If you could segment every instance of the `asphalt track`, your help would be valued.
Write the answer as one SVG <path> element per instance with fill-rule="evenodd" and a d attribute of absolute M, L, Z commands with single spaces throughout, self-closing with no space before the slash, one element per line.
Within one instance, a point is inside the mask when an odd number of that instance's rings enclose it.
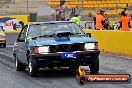
<path fill-rule="evenodd" d="M 16 34 L 10 33 L 12 34 L 7 34 L 7 48 L 0 48 L 0 88 L 132 88 L 132 83 L 128 84 L 86 84 L 82 86 L 78 85 L 77 81 L 76 80 L 75 75 L 73 72 L 66 69 L 42 70 L 39 72 L 38 77 L 35 77 L 33 78 L 29 76 L 27 71 L 21 72 L 19 72 L 15 71 L 15 67 L 14 60 L 12 53 L 12 49 L 14 41 L 17 39 L 18 34 Z M 109 55 L 100 54 L 100 73 L 105 74 L 128 74 L 132 75 L 132 58 L 128 58 Z"/>

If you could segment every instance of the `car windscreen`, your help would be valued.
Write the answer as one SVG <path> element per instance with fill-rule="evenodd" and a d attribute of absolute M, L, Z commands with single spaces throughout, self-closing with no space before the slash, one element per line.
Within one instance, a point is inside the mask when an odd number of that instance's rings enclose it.
<path fill-rule="evenodd" d="M 49 23 L 35 24 L 30 25 L 28 33 L 28 36 L 33 38 L 34 37 L 48 35 L 53 35 L 57 33 L 59 31 L 63 32 L 64 31 L 68 31 L 72 34 L 84 35 L 84 33 L 80 27 L 80 25 L 79 27 L 76 23 L 72 23 L 68 22 L 70 23 Z"/>

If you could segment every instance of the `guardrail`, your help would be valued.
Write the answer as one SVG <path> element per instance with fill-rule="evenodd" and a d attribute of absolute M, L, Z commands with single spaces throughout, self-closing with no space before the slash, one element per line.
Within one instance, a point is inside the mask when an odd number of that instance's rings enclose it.
<path fill-rule="evenodd" d="M 109 30 L 102 30 L 104 31 L 98 30 L 86 30 L 88 29 L 84 30 L 86 33 L 91 33 L 91 37 L 96 39 L 99 43 L 99 49 L 104 52 L 114 53 L 116 54 L 123 55 L 132 56 L 132 32 L 130 31 L 124 32 L 126 31 L 117 31 L 113 30 L 115 31 Z"/>

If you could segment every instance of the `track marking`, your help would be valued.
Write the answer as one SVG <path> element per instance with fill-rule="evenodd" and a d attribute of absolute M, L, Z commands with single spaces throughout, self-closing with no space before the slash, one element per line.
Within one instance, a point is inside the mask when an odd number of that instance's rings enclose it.
<path fill-rule="evenodd" d="M 7 45 L 8 48 L 13 48 L 15 46 L 13 45 Z"/>

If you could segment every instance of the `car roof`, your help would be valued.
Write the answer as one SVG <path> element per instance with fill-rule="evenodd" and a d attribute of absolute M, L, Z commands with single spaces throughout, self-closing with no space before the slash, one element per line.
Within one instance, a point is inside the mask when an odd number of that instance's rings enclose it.
<path fill-rule="evenodd" d="M 28 24 L 30 25 L 34 24 L 38 24 L 51 23 L 74 23 L 76 22 L 68 21 L 49 21 L 45 22 L 33 22 Z"/>

